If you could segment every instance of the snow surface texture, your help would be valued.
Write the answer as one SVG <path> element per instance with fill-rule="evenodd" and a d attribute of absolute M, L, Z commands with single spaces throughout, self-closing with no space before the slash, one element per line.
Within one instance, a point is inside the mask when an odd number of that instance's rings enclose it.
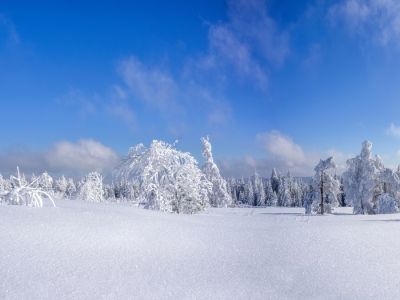
<path fill-rule="evenodd" d="M 167 214 L 156 211 L 145 210 L 126 205 L 65 200 L 58 200 L 57 208 L 49 207 L 38 209 L 21 206 L 0 205 L 0 299 L 397 299 L 399 294 L 398 287 L 400 283 L 400 262 L 398 258 L 400 251 L 400 215 L 349 215 L 351 208 L 342 208 L 337 215 L 317 216 L 303 216 L 304 209 L 290 208 L 229 208 L 209 209 L 203 213 L 194 215 Z"/>

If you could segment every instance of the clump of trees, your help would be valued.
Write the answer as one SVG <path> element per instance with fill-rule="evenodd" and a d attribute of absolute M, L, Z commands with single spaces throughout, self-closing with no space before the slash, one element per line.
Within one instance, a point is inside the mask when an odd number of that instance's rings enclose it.
<path fill-rule="evenodd" d="M 332 213 L 337 206 L 352 206 L 355 214 L 395 213 L 399 211 L 400 203 L 400 167 L 396 171 L 385 167 L 382 160 L 378 155 L 372 157 L 372 144 L 368 141 L 363 142 L 360 154 L 348 160 L 346 170 L 341 177 L 336 172 L 336 165 L 333 157 L 320 161 L 316 166 L 314 176 L 309 178 L 293 177 L 290 172 L 283 174 L 273 169 L 270 177 L 262 177 L 256 172 L 248 178 L 223 178 L 212 154 L 212 147 L 209 137 L 201 138 L 202 152 L 205 162 L 201 168 L 191 154 L 177 150 L 174 145 L 155 140 L 146 148 L 142 143 L 131 147 L 127 155 L 116 169 L 111 183 L 106 184 L 101 173 L 91 172 L 77 182 L 64 176 L 54 179 L 46 172 L 38 176 L 34 174 L 29 178 L 20 173 L 7 179 L 0 175 L 0 203 L 42 207 L 46 201 L 54 205 L 54 198 L 79 199 L 90 202 L 112 201 L 116 202 L 127 201 L 146 208 L 176 213 L 196 213 L 210 206 L 216 207 L 239 206 L 257 206 L 304 207 L 307 214 L 319 214 Z"/>

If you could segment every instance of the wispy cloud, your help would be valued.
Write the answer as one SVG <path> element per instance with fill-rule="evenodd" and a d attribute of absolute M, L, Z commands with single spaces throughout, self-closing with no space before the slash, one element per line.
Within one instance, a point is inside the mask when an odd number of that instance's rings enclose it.
<path fill-rule="evenodd" d="M 7 43 L 10 44 L 16 45 L 20 43 L 20 37 L 12 20 L 9 18 L 4 14 L 0 13 L 0 38 L 3 31 Z"/>
<path fill-rule="evenodd" d="M 393 123 L 391 123 L 389 127 L 386 130 L 386 134 L 391 136 L 399 138 L 400 136 L 400 127 L 397 126 Z"/>
<path fill-rule="evenodd" d="M 352 32 L 372 39 L 381 45 L 385 46 L 391 44 L 399 46 L 400 36 L 400 2 L 396 0 L 343 0 L 329 7 L 329 17 L 334 24 L 344 22 L 351 31 Z"/>
<path fill-rule="evenodd" d="M 232 28 L 238 37 L 249 44 L 255 55 L 260 57 L 273 64 L 282 64 L 286 59 L 290 53 L 290 48 L 289 44 L 290 36 L 288 31 L 280 28 L 274 20 L 269 14 L 267 5 L 267 1 L 261 0 L 228 0 L 228 13 L 230 21 L 228 26 Z"/>
<path fill-rule="evenodd" d="M 130 56 L 130 57 L 121 61 L 118 66 L 118 71 L 127 88 L 126 91 L 132 96 L 138 100 L 142 101 L 151 106 L 157 109 L 162 113 L 175 113 L 180 109 L 176 100 L 178 98 L 179 90 L 175 78 L 166 71 L 157 66 L 151 67 L 142 63 L 139 59 L 134 56 Z"/>
<path fill-rule="evenodd" d="M 104 114 L 112 116 L 128 125 L 132 130 L 136 130 L 137 124 L 136 116 L 128 100 L 128 96 L 126 91 L 118 85 L 114 85 L 111 89 L 103 94 L 88 94 L 79 89 L 70 89 L 66 94 L 59 97 L 55 100 L 58 104 L 63 105 L 76 111 L 81 118 L 85 119 L 98 114 Z"/>
<path fill-rule="evenodd" d="M 80 117 L 84 118 L 88 116 L 97 112 L 101 101 L 100 97 L 97 95 L 87 95 L 83 93 L 80 89 L 70 89 L 66 94 L 61 96 L 56 99 L 57 103 L 77 110 L 80 116 Z"/>
<path fill-rule="evenodd" d="M 247 80 L 256 84 L 260 89 L 265 90 L 268 82 L 268 72 L 271 67 L 283 64 L 290 52 L 289 41 L 289 32 L 280 29 L 268 13 L 266 1 L 258 0 L 252 0 L 248 1 L 240 0 L 238 1 L 227 1 L 228 12 L 227 10 L 228 20 L 224 22 L 220 22 L 213 24 L 209 24 L 209 31 L 208 35 L 209 45 L 209 50 L 207 54 L 197 59 L 197 65 L 200 69 L 211 70 L 221 72 L 224 76 L 231 77 L 230 73 L 234 72 L 240 78 Z"/>
<path fill-rule="evenodd" d="M 103 107 L 113 116 L 122 120 L 130 126 L 137 126 L 138 121 L 135 117 L 135 111 L 131 109 L 143 104 L 154 111 L 157 118 L 161 118 L 175 135 L 182 128 L 188 127 L 187 116 L 192 112 L 203 114 L 205 119 L 210 126 L 218 126 L 231 120 L 233 109 L 228 96 L 231 88 L 238 81 L 242 84 L 258 89 L 264 92 L 267 86 L 269 69 L 284 63 L 290 52 L 289 45 L 289 35 L 287 31 L 280 29 L 268 12 L 266 1 L 255 0 L 227 1 L 227 19 L 208 25 L 208 47 L 185 58 L 182 62 L 175 65 L 172 72 L 168 65 L 154 63 L 150 64 L 144 59 L 134 55 L 121 59 L 117 64 L 117 72 L 121 82 L 110 83 L 113 96 L 102 96 L 100 103 L 96 103 L 96 96 L 86 97 L 77 91 L 73 90 L 65 97 L 64 101 L 76 107 L 81 115 L 85 116 Z"/>

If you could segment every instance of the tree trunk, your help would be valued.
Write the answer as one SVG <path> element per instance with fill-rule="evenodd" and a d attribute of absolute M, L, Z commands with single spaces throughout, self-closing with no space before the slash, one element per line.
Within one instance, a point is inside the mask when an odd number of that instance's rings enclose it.
<path fill-rule="evenodd" d="M 324 204 L 323 189 L 323 172 L 321 172 L 320 190 L 321 201 L 320 205 L 321 213 L 322 216 L 324 213 Z"/>

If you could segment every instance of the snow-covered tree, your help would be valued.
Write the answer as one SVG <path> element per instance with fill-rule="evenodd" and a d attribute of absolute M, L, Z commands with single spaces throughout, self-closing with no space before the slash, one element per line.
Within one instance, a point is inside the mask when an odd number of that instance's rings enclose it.
<path fill-rule="evenodd" d="M 362 148 L 360 155 L 348 160 L 347 161 L 347 169 L 343 176 L 344 191 L 346 195 L 346 202 L 352 205 L 355 214 L 375 214 L 373 201 L 375 188 L 379 182 L 380 174 L 379 166 L 380 162 L 372 158 L 371 155 L 372 143 L 368 141 L 363 141 Z"/>
<path fill-rule="evenodd" d="M 386 214 L 397 213 L 398 211 L 398 205 L 396 199 L 386 193 L 383 194 L 378 196 L 376 208 L 376 212 L 379 214 Z"/>
<path fill-rule="evenodd" d="M 290 206 L 291 202 L 292 202 L 291 195 L 288 182 L 290 180 L 286 177 L 283 176 L 279 178 L 278 193 L 277 192 L 278 200 L 278 206 L 282 206 L 286 207 Z"/>
<path fill-rule="evenodd" d="M 65 177 L 64 175 L 63 175 L 55 181 L 55 191 L 61 195 L 63 197 L 65 196 L 68 186 L 68 181 Z"/>
<path fill-rule="evenodd" d="M 173 146 L 161 141 L 154 140 L 148 148 L 141 144 L 134 146 L 130 150 L 127 158 L 123 160 L 115 172 L 115 179 L 120 182 L 127 181 L 137 188 L 137 196 L 138 202 L 146 208 L 155 209 L 169 212 L 184 213 L 191 213 L 203 210 L 209 203 L 209 194 L 212 194 L 212 185 L 207 179 L 203 172 L 199 168 L 197 162 L 189 153 L 185 153 L 177 150 Z"/>
<path fill-rule="evenodd" d="M 245 191 L 246 199 L 248 205 L 255 206 L 255 194 L 254 189 L 253 182 L 250 177 L 250 179 L 246 182 L 245 188 L 246 187 Z"/>
<path fill-rule="evenodd" d="M 212 191 L 209 197 L 211 205 L 217 207 L 227 206 L 232 204 L 232 199 L 230 195 L 227 190 L 227 184 L 225 180 L 221 175 L 218 167 L 215 163 L 213 159 L 212 151 L 212 147 L 208 137 L 201 138 L 202 146 L 202 153 L 205 160 L 205 163 L 202 169 L 207 179 L 213 184 Z"/>
<path fill-rule="evenodd" d="M 265 191 L 263 181 L 261 177 L 259 176 L 257 172 L 256 171 L 253 177 L 253 182 L 255 198 L 254 204 L 257 206 L 264 206 L 265 204 Z"/>
<path fill-rule="evenodd" d="M 301 184 L 298 180 L 294 179 L 292 179 L 291 189 L 290 189 L 292 201 L 292 206 L 297 207 L 302 207 L 303 203 L 302 204 L 303 200 L 302 197 L 303 197 L 301 188 Z"/>
<path fill-rule="evenodd" d="M 49 192 L 53 190 L 53 179 L 47 172 L 43 172 L 39 177 L 37 182 L 39 187 L 44 190 Z"/>
<path fill-rule="evenodd" d="M 274 168 L 273 168 L 271 176 L 271 183 L 272 189 L 277 195 L 279 191 L 280 180 L 280 177 L 276 169 Z"/>
<path fill-rule="evenodd" d="M 90 173 L 84 177 L 79 186 L 79 190 L 78 195 L 80 200 L 81 199 L 90 202 L 103 202 L 104 200 L 103 178 L 102 175 L 97 172 L 92 172 Z"/>
<path fill-rule="evenodd" d="M 331 213 L 332 209 L 338 206 L 338 201 L 337 196 L 340 192 L 340 183 L 331 172 L 336 169 L 336 165 L 333 159 L 333 157 L 329 157 L 328 159 L 320 161 L 315 168 L 315 175 L 313 179 L 313 183 L 315 195 L 313 203 L 313 210 L 319 214 Z"/>
<path fill-rule="evenodd" d="M 10 181 L 6 179 L 0 174 L 0 192 L 5 191 L 10 191 L 12 188 Z"/>
<path fill-rule="evenodd" d="M 77 191 L 77 189 L 73 179 L 71 178 L 70 178 L 66 181 L 68 182 L 66 191 L 65 195 L 70 198 L 74 196 Z"/>
<path fill-rule="evenodd" d="M 266 205 L 269 206 L 275 206 L 277 205 L 277 201 L 278 199 L 276 194 L 274 190 L 273 192 L 271 181 L 269 179 L 266 183 Z"/>

